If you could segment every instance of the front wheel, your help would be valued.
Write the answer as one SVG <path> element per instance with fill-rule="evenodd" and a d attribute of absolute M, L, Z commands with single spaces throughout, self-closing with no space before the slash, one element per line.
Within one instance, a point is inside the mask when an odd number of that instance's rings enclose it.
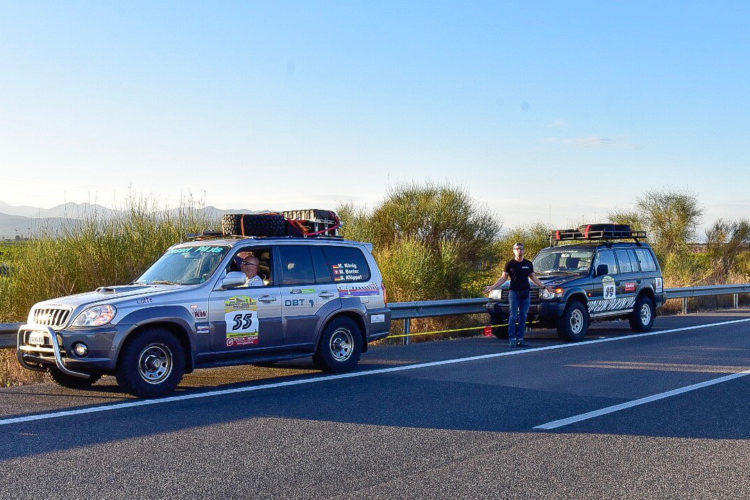
<path fill-rule="evenodd" d="M 562 316 L 558 319 L 557 328 L 559 337 L 565 340 L 572 341 L 578 341 L 583 340 L 587 332 L 589 320 L 588 314 L 585 305 L 576 299 L 567 306 Z"/>
<path fill-rule="evenodd" d="M 170 331 L 159 328 L 150 328 L 137 333 L 135 337 L 125 345 L 121 353 L 117 368 L 116 377 L 119 385 L 126 391 L 138 397 L 148 398 L 161 396 L 171 393 L 180 381 L 184 373 L 185 365 L 185 353 L 179 340 Z"/>
<path fill-rule="evenodd" d="M 632 329 L 638 332 L 645 332 L 650 330 L 653 324 L 655 314 L 654 313 L 655 310 L 653 302 L 650 297 L 641 294 L 636 301 L 633 312 L 629 315 L 629 322 Z"/>
<path fill-rule="evenodd" d="M 349 318 L 339 316 L 327 324 L 323 332 L 316 352 L 313 358 L 314 363 L 321 369 L 328 372 L 345 372 L 354 369 L 358 362 L 362 351 L 362 333 L 356 322 Z"/>
<path fill-rule="evenodd" d="M 85 378 L 69 375 L 55 368 L 51 368 L 49 372 L 49 376 L 54 382 L 63 387 L 74 389 L 83 389 L 88 388 L 100 379 L 102 375 L 100 374 L 92 374 Z"/>

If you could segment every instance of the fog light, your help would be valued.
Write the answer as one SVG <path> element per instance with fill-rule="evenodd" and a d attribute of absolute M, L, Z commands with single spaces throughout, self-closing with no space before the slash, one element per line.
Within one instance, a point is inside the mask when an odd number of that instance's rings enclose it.
<path fill-rule="evenodd" d="M 81 357 L 85 357 L 88 353 L 88 348 L 84 343 L 80 342 L 76 342 L 72 347 L 73 347 L 73 351 L 77 356 Z"/>

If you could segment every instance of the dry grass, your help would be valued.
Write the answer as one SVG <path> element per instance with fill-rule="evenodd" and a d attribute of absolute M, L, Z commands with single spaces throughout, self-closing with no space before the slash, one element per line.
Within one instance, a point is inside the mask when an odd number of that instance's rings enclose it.
<path fill-rule="evenodd" d="M 39 383 L 45 380 L 45 373 L 33 371 L 25 369 L 21 366 L 16 358 L 16 350 L 13 348 L 4 348 L 0 350 L 0 387 L 6 387 Z"/>

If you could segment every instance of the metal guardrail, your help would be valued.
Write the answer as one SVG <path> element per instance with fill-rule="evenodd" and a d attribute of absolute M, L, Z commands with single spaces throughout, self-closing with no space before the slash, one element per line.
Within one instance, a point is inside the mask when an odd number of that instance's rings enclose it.
<path fill-rule="evenodd" d="M 405 320 L 405 334 L 411 333 L 411 319 L 416 318 L 485 313 L 488 299 L 484 298 L 471 298 L 467 299 L 457 299 L 392 303 L 388 305 L 392 312 L 391 320 Z M 666 299 L 682 299 L 683 303 L 682 312 L 687 314 L 688 299 L 693 297 L 727 295 L 734 295 L 734 308 L 738 307 L 738 294 L 750 293 L 750 283 L 740 285 L 720 285 L 665 289 Z M 0 348 L 7 347 L 14 347 L 16 343 L 16 332 L 22 323 L 0 323 Z M 409 337 L 405 337 L 408 344 Z"/>

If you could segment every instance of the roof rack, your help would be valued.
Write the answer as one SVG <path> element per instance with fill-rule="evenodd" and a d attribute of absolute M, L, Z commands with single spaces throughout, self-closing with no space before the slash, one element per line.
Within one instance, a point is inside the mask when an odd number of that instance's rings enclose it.
<path fill-rule="evenodd" d="M 583 240 L 609 240 L 632 239 L 637 242 L 641 239 L 646 239 L 646 231 L 640 231 L 632 230 L 629 225 L 621 224 L 602 223 L 600 224 L 591 224 L 579 226 L 577 229 L 562 229 L 554 231 L 550 233 L 550 241 L 552 245 L 562 241 Z"/>
<path fill-rule="evenodd" d="M 224 214 L 222 218 L 222 233 L 226 236 L 261 237 L 335 237 L 340 236 L 340 229 L 343 223 L 335 212 L 330 210 L 310 209 L 279 212 Z"/>

